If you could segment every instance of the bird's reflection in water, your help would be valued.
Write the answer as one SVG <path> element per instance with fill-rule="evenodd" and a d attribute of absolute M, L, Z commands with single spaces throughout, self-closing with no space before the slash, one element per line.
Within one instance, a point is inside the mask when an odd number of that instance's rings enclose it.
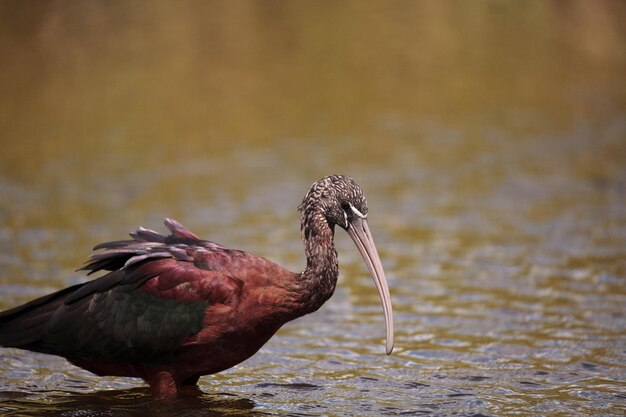
<path fill-rule="evenodd" d="M 151 397 L 149 388 L 139 387 L 126 390 L 108 390 L 89 393 L 61 392 L 63 391 L 26 393 L 10 391 L 0 392 L 0 416 L 21 416 L 25 415 L 83 417 L 99 416 L 142 417 L 197 416 L 202 417 L 225 416 L 263 416 L 268 414 L 254 410 L 255 404 L 252 400 L 227 393 L 205 393 L 197 387 L 191 387 L 181 390 L 179 397 L 173 400 L 158 400 Z"/>

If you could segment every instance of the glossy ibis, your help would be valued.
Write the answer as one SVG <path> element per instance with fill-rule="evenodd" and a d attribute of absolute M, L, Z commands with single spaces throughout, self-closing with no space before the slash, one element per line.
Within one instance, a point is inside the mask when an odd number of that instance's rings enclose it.
<path fill-rule="evenodd" d="M 393 318 L 389 292 L 380 260 L 368 226 L 366 200 L 358 184 L 350 177 L 334 175 L 323 178 L 312 185 L 300 205 L 302 238 L 304 242 L 307 264 L 303 272 L 293 273 L 267 259 L 201 239 L 174 220 L 166 219 L 165 224 L 171 233 L 167 236 L 141 227 L 131 235 L 132 239 L 99 244 L 83 269 L 90 272 L 109 271 L 99 278 L 64 289 L 0 313 L 0 345 L 62 356 L 72 363 L 98 375 L 141 377 L 150 385 L 153 395 L 159 398 L 175 398 L 181 386 L 195 386 L 200 376 L 220 372 L 245 360 L 258 351 L 282 325 L 289 321 L 317 310 L 334 292 L 338 276 L 337 255 L 333 241 L 335 224 L 347 231 L 363 257 L 373 278 L 382 302 L 386 325 L 386 351 L 389 355 L 393 348 Z"/>

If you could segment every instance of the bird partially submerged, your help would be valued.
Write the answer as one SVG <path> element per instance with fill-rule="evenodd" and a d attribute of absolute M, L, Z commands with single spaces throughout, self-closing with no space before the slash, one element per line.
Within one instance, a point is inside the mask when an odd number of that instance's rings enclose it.
<path fill-rule="evenodd" d="M 225 370 L 247 359 L 259 350 L 282 325 L 289 321 L 317 310 L 334 292 L 338 276 L 337 255 L 333 241 L 335 224 L 346 230 L 355 243 L 373 277 L 382 302 L 387 331 L 386 351 L 389 355 L 393 348 L 393 314 L 387 282 L 367 221 L 368 210 L 365 198 L 358 184 L 348 176 L 333 175 L 321 179 L 312 185 L 299 208 L 301 213 L 301 229 L 307 261 L 304 272 L 293 273 L 264 258 L 199 238 L 175 220 L 166 219 L 165 224 L 171 233 L 167 236 L 141 227 L 131 235 L 132 239 L 99 244 L 83 269 L 90 274 L 106 270 L 105 275 L 88 282 L 72 286 L 0 313 L 0 345 L 62 356 L 72 363 L 98 375 L 140 377 L 150 385 L 153 395 L 159 398 L 175 398 L 181 386 L 196 385 L 199 377 Z"/>

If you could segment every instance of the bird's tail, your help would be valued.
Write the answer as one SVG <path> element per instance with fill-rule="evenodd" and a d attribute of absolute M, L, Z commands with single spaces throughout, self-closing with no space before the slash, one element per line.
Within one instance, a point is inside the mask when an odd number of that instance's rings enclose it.
<path fill-rule="evenodd" d="M 45 334 L 50 321 L 59 307 L 62 305 L 67 296 L 84 284 L 79 284 L 60 291 L 44 296 L 24 304 L 2 312 L 0 312 L 0 346 L 9 347 L 14 347 L 31 350 L 40 351 L 44 351 L 40 345 Z"/>

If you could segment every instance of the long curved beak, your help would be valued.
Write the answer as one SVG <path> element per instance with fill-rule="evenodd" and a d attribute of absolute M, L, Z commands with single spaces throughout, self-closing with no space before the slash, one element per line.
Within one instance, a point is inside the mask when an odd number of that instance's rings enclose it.
<path fill-rule="evenodd" d="M 391 300 L 387 282 L 378 253 L 371 234 L 366 218 L 358 216 L 348 224 L 347 232 L 354 242 L 367 265 L 377 288 L 382 304 L 385 318 L 386 328 L 386 353 L 391 355 L 394 345 L 394 327 L 393 314 Z"/>

